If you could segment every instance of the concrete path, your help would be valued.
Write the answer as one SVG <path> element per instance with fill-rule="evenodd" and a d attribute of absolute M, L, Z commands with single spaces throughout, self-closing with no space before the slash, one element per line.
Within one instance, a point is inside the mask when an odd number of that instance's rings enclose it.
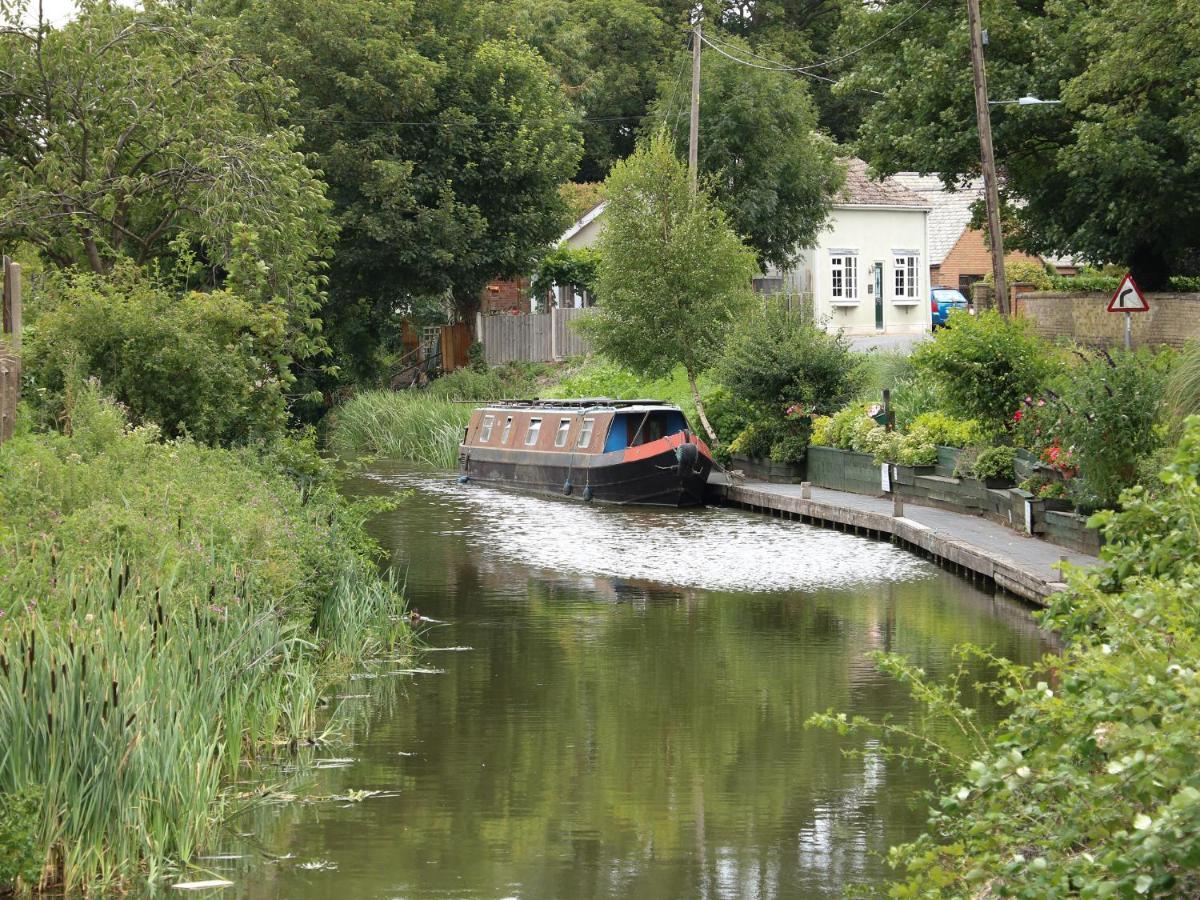
<path fill-rule="evenodd" d="M 995 581 L 1000 586 L 1031 601 L 1043 603 L 1046 597 L 1064 588 L 1058 569 L 1062 557 L 1075 566 L 1096 565 L 1097 558 L 1030 537 L 981 517 L 905 503 L 903 518 L 893 517 L 893 500 L 813 487 L 811 499 L 803 499 L 801 486 L 745 481 L 729 487 L 726 500 L 731 503 L 891 537 Z"/>
<path fill-rule="evenodd" d="M 863 335 L 847 335 L 851 348 L 857 351 L 879 350 L 900 352 L 905 355 L 910 354 L 916 345 L 931 338 L 932 334 L 885 334 Z"/>

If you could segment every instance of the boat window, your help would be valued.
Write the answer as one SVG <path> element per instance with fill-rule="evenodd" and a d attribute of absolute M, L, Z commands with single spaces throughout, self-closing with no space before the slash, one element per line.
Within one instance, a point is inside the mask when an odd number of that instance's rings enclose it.
<path fill-rule="evenodd" d="M 615 418 L 604 447 L 605 452 L 647 444 L 673 435 L 686 429 L 687 424 L 680 410 L 660 409 L 647 412 L 622 412 Z"/>
<path fill-rule="evenodd" d="M 556 435 L 555 442 L 555 447 L 565 447 L 567 443 L 568 435 L 571 423 L 571 418 L 561 418 Z"/>
<path fill-rule="evenodd" d="M 480 442 L 485 443 L 489 441 L 494 427 L 495 419 L 495 415 L 486 415 L 483 420 L 480 436 Z"/>
<path fill-rule="evenodd" d="M 591 418 L 584 418 L 576 446 L 580 449 L 584 449 L 589 446 L 593 432 L 595 419 Z"/>
<path fill-rule="evenodd" d="M 541 418 L 531 418 L 529 424 L 525 439 L 525 446 L 532 446 L 537 443 L 540 430 L 541 422 Z"/>
<path fill-rule="evenodd" d="M 513 416 L 507 416 L 503 428 L 500 440 L 501 445 L 507 444 L 511 432 L 513 420 Z"/>

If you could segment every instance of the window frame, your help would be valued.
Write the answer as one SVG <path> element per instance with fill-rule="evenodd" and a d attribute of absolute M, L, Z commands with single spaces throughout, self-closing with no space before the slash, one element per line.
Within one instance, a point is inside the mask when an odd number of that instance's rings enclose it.
<path fill-rule="evenodd" d="M 531 417 L 528 424 L 524 442 L 524 446 L 529 447 L 534 446 L 538 443 L 542 421 L 542 417 Z"/>
<path fill-rule="evenodd" d="M 501 446 L 506 445 L 511 434 L 513 420 L 513 416 L 510 415 L 506 417 L 499 442 Z"/>
<path fill-rule="evenodd" d="M 555 448 L 563 448 L 567 447 L 570 430 L 572 421 L 572 417 L 561 417 L 556 430 L 554 445 Z"/>
<path fill-rule="evenodd" d="M 595 421 L 595 417 L 586 417 L 582 419 L 581 428 L 576 443 L 576 449 L 588 449 L 594 432 Z"/>
<path fill-rule="evenodd" d="M 894 249 L 891 254 L 892 262 L 892 297 L 894 301 L 915 303 L 919 301 L 920 293 L 920 253 L 914 250 L 902 249 Z"/>
<path fill-rule="evenodd" d="M 480 427 L 480 443 L 489 443 L 495 425 L 496 419 L 495 414 L 488 414 L 483 417 Z"/>
<path fill-rule="evenodd" d="M 860 292 L 861 282 L 859 270 L 858 250 L 846 248 L 842 249 L 829 249 L 829 273 L 830 303 L 837 305 L 847 305 L 859 303 L 861 299 Z"/>

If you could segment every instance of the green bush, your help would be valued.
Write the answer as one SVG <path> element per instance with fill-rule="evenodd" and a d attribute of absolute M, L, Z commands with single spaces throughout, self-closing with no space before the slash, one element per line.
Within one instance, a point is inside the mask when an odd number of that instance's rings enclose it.
<path fill-rule="evenodd" d="M 1016 452 L 1015 448 L 1008 446 L 997 446 L 984 449 L 976 457 L 972 467 L 972 471 L 975 477 L 982 480 L 991 479 L 1003 479 L 1011 482 L 1015 478 L 1014 467 Z"/>
<path fill-rule="evenodd" d="M 862 381 L 858 360 L 844 337 L 830 334 L 777 303 L 767 301 L 737 323 L 728 338 L 724 352 L 716 367 L 716 380 L 734 396 L 764 416 L 782 418 L 788 408 L 799 404 L 807 415 L 839 409 L 855 395 Z"/>
<path fill-rule="evenodd" d="M 1200 418 L 1191 418 L 1157 497 L 1137 488 L 1126 495 L 1123 510 L 1094 516 L 1107 541 L 1100 566 L 1070 575 L 1067 591 L 1053 596 L 1041 623 L 1061 635 L 1062 652 L 1031 666 L 1018 666 L 973 650 L 996 666 L 995 694 L 1011 708 L 1007 719 L 986 730 L 961 702 L 959 685 L 930 683 L 924 673 L 897 655 L 880 656 L 881 666 L 906 682 L 926 710 L 916 723 L 875 723 L 831 713 L 815 717 L 814 724 L 886 738 L 872 741 L 872 751 L 927 761 L 939 776 L 939 796 L 930 810 L 927 833 L 911 843 L 892 849 L 890 859 L 903 879 L 890 892 L 895 897 L 1194 897 L 1200 895 L 1200 637 L 1196 588 L 1200 575 Z"/>
<path fill-rule="evenodd" d="M 1117 502 L 1121 491 L 1137 482 L 1140 460 L 1156 451 L 1164 442 L 1164 429 L 1160 424 L 1164 384 L 1174 355 L 1169 352 L 1154 355 L 1145 350 L 1132 353 L 1095 353 L 1076 372 L 1058 407 L 1060 417 L 1055 432 L 1063 448 L 1069 448 L 1080 473 L 1071 483 L 1078 501 L 1087 508 L 1111 507 Z"/>
<path fill-rule="evenodd" d="M 876 423 L 867 416 L 868 405 L 864 403 L 855 403 L 841 409 L 830 417 L 821 417 L 815 420 L 813 426 L 812 443 L 847 450 L 851 449 L 855 439 L 855 431 L 865 423 L 867 428 L 874 427 Z"/>
<path fill-rule="evenodd" d="M 105 393 L 125 405 L 136 422 L 156 422 L 168 437 L 187 435 L 205 443 L 242 443 L 279 434 L 286 423 L 285 383 L 290 381 L 287 358 L 283 354 L 286 314 L 282 308 L 254 305 L 227 291 L 174 293 L 131 266 L 119 266 L 110 277 L 75 274 L 53 277 L 29 306 L 31 325 L 24 352 L 26 372 L 34 383 L 27 397 L 42 410 L 44 421 L 52 424 L 70 413 L 70 390 L 82 379 L 98 377 Z"/>
<path fill-rule="evenodd" d="M 913 362 L 919 376 L 936 381 L 945 400 L 946 411 L 959 417 L 978 420 L 985 428 L 1006 428 L 1025 397 L 1036 392 L 1051 369 L 1050 347 L 1032 332 L 1030 325 L 1024 319 L 1003 317 L 993 310 L 974 316 L 957 311 L 950 314 L 949 327 L 940 330 L 934 339 L 918 346 L 913 355 Z"/>
<path fill-rule="evenodd" d="M 33 787 L 29 787 L 19 792 L 9 793 L 0 792 L 0 888 L 22 882 L 27 887 L 38 885 L 40 878 L 43 853 L 38 840 L 39 822 L 42 817 L 39 799 L 40 791 Z"/>
<path fill-rule="evenodd" d="M 1051 290 L 1066 292 L 1113 293 L 1119 286 L 1122 276 L 1099 273 L 1083 273 L 1073 276 L 1050 276 Z"/>
<path fill-rule="evenodd" d="M 495 370 L 488 370 L 481 372 L 471 368 L 463 368 L 434 380 L 422 392 L 428 396 L 446 400 L 467 401 L 492 401 L 502 399 L 509 396 L 509 387 Z"/>
<path fill-rule="evenodd" d="M 967 419 L 959 419 L 938 411 L 932 411 L 920 414 L 906 426 L 905 431 L 923 436 L 927 441 L 936 445 L 958 448 L 981 442 L 985 437 L 985 431 L 978 421 Z"/>
<path fill-rule="evenodd" d="M 921 375 L 909 375 L 896 382 L 891 394 L 890 408 L 895 418 L 895 425 L 902 429 L 909 427 L 915 420 L 928 413 L 941 411 L 945 403 L 938 381 Z"/>
<path fill-rule="evenodd" d="M 1019 283 L 1029 284 L 1038 290 L 1049 290 L 1052 286 L 1052 277 L 1043 264 L 1034 261 L 1016 260 L 1008 260 L 1005 264 L 1005 276 L 1009 286 Z M 994 278 L 990 271 L 985 278 L 986 284 L 994 284 Z"/>

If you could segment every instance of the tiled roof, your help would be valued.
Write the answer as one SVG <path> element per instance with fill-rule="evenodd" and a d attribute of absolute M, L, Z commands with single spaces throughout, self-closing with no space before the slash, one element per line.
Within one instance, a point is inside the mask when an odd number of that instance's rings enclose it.
<path fill-rule="evenodd" d="M 972 216 L 971 205 L 983 196 L 983 181 L 978 179 L 953 192 L 946 190 L 938 175 L 921 175 L 911 172 L 896 173 L 893 178 L 910 190 L 920 195 L 931 209 L 928 219 L 928 242 L 931 266 L 941 264 L 970 223 Z"/>
<path fill-rule="evenodd" d="M 910 207 L 928 207 L 929 203 L 924 197 L 910 190 L 893 177 L 875 181 L 868 176 L 867 165 L 862 159 L 850 158 L 847 162 L 846 181 L 836 203 L 841 206 L 885 206 Z"/>

